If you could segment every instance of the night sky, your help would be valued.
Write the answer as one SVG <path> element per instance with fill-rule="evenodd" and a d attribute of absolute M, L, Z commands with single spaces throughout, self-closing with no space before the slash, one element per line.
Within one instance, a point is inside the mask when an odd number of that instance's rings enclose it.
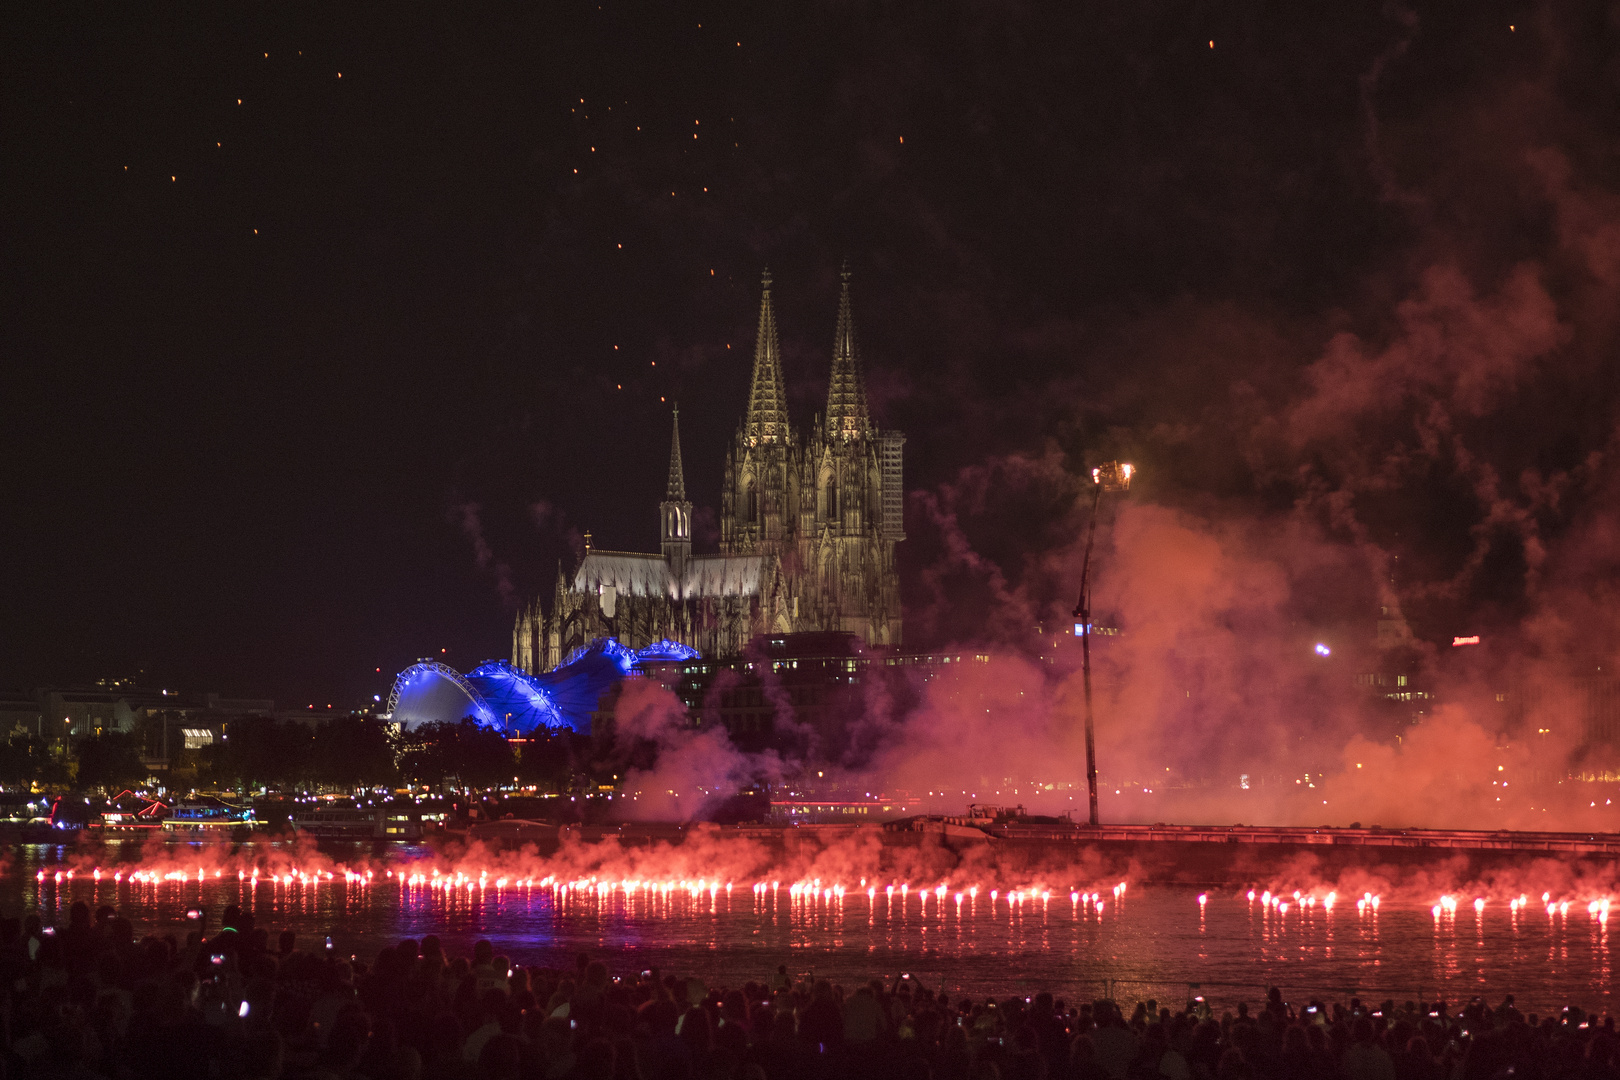
<path fill-rule="evenodd" d="M 1296 394 L 1336 333 L 1386 343 L 1434 266 L 1452 267 L 1485 298 L 1529 260 L 1563 308 L 1566 381 L 1532 387 L 1510 415 L 1476 409 L 1477 454 L 1502 456 L 1501 476 L 1574 467 L 1613 432 L 1610 328 L 1583 335 L 1602 288 L 1558 261 L 1571 246 L 1554 187 L 1583 194 L 1600 224 L 1615 208 L 1616 23 L 1601 7 L 1467 1 L 1438 4 L 615 3 L 40 5 L 8 10 L 1 39 L 4 402 L 0 470 L 0 685 L 28 686 L 143 673 L 145 684 L 273 697 L 282 705 L 370 702 L 411 659 L 440 651 L 459 668 L 508 653 L 515 605 L 551 585 L 588 528 L 599 546 L 651 551 L 667 461 L 669 404 L 680 401 L 688 489 L 699 508 L 717 508 L 723 455 L 744 408 L 762 268 L 771 268 L 797 426 L 824 407 L 840 263 L 847 258 L 873 405 L 883 426 L 907 431 L 908 541 L 901 549 L 908 603 L 928 608 L 922 573 L 945 556 L 930 508 L 951 503 L 962 473 L 1007 455 L 1055 460 L 1074 472 L 1117 453 L 1141 461 L 1144 499 L 1285 508 L 1312 486 L 1243 439 Z M 1363 499 L 1359 527 L 1429 578 L 1453 580 L 1489 514 L 1461 467 L 1434 465 Z M 962 516 L 977 549 L 1011 575 L 1061 512 L 1037 487 Z M 1439 599 L 1466 610 L 1515 611 L 1522 568 L 1510 544 Z M 968 582 L 961 617 L 938 611 L 907 624 L 917 644 L 964 635 L 975 621 Z M 1350 465 L 1297 445 L 1290 459 L 1344 489 Z"/>

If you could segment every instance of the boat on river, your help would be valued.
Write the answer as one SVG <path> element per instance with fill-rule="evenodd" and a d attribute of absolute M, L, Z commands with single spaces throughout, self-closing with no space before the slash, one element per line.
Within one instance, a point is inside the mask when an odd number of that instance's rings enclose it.
<path fill-rule="evenodd" d="M 164 819 L 170 814 L 170 807 L 159 799 L 135 794 L 126 789 L 108 803 L 99 816 L 87 822 L 85 827 L 93 833 L 109 837 L 125 837 L 147 835 L 162 831 Z"/>
<path fill-rule="evenodd" d="M 256 827 L 257 823 L 252 807 L 238 807 L 214 798 L 176 803 L 161 824 L 166 839 L 183 840 L 231 840 Z"/>
<path fill-rule="evenodd" d="M 423 839 L 425 813 L 414 803 L 399 804 L 393 803 L 359 805 L 350 800 L 301 805 L 290 813 L 289 820 L 294 828 L 319 840 L 384 841 L 414 842 Z"/>

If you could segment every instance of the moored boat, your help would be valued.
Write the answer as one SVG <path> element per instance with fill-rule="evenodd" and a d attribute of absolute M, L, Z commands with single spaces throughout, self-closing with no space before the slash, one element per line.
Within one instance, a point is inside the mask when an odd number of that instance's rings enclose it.
<path fill-rule="evenodd" d="M 317 839 L 346 840 L 417 841 L 423 837 L 423 813 L 413 804 L 358 805 L 349 800 L 333 802 L 321 802 L 299 807 L 290 814 L 290 821 L 294 828 Z"/>
<path fill-rule="evenodd" d="M 162 828 L 167 838 L 189 840 L 232 839 L 240 833 L 255 828 L 257 824 L 252 808 L 233 806 L 213 797 L 200 800 L 176 803 L 162 822 Z"/>
<path fill-rule="evenodd" d="M 159 799 L 138 795 L 126 790 L 113 798 L 97 818 L 87 822 L 87 829 L 106 835 L 141 835 L 161 831 L 165 818 L 170 814 L 170 807 Z"/>

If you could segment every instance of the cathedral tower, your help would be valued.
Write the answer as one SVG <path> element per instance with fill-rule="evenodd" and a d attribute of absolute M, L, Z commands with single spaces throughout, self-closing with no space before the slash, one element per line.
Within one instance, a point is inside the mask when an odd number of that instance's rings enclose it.
<path fill-rule="evenodd" d="M 745 436 L 749 446 L 786 445 L 790 440 L 785 384 L 781 366 L 779 341 L 771 294 L 772 278 L 767 268 L 762 275 L 762 295 L 750 396 L 744 423 Z"/>
<path fill-rule="evenodd" d="M 803 568 L 799 605 L 802 619 L 814 628 L 855 633 L 871 644 L 899 644 L 901 624 L 893 551 L 898 534 L 899 456 L 903 436 L 877 432 L 871 422 L 850 296 L 848 268 L 843 273 L 835 331 L 826 416 L 811 434 L 804 456 L 799 559 Z"/>
<path fill-rule="evenodd" d="M 799 455 L 788 416 L 785 382 L 781 366 L 780 347 L 771 293 L 772 277 L 767 269 L 762 276 L 762 295 L 749 400 L 746 414 L 728 459 L 722 497 L 722 551 L 729 554 L 779 555 L 794 529 L 794 511 L 797 505 Z"/>
<path fill-rule="evenodd" d="M 845 441 L 871 438 L 871 428 L 864 380 L 856 347 L 849 289 L 850 274 L 847 265 L 841 272 L 842 285 L 836 326 L 833 358 L 825 424 L 828 439 Z"/>

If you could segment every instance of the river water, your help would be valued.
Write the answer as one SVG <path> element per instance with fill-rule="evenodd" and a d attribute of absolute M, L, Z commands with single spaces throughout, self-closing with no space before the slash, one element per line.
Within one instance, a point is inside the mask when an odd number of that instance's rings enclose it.
<path fill-rule="evenodd" d="M 1537 897 L 1522 911 L 1493 900 L 1476 912 L 1470 897 L 1437 917 L 1428 902 L 1383 898 L 1377 908 L 1341 897 L 1333 907 L 1289 901 L 1287 911 L 1236 891 L 1140 885 L 1115 895 L 1111 882 L 1086 895 L 945 892 L 845 883 L 843 895 L 794 894 L 788 884 L 706 883 L 703 889 L 650 887 L 576 888 L 533 882 L 469 881 L 451 888 L 403 882 L 384 870 L 367 881 L 238 879 L 232 872 L 193 872 L 184 880 L 133 882 L 78 870 L 68 879 L 64 848 L 25 845 L 0 879 L 0 913 L 40 912 L 47 922 L 66 922 L 66 907 L 77 900 L 114 906 L 144 932 L 183 934 L 188 908 L 206 908 L 215 924 L 226 904 L 239 904 L 270 932 L 292 929 L 308 949 L 330 934 L 337 953 L 365 958 L 401 938 L 437 934 L 452 953 L 466 953 L 482 938 L 518 964 L 570 966 L 581 951 L 606 961 L 617 975 L 654 967 L 725 986 L 769 977 L 780 963 L 796 974 L 812 972 L 845 984 L 905 972 L 956 995 L 1056 993 L 1074 1000 L 1105 995 L 1178 1003 L 1201 994 L 1217 1008 L 1263 1000 L 1265 985 L 1281 985 L 1289 999 L 1465 1000 L 1514 993 L 1522 1008 L 1546 1011 L 1571 1003 L 1605 1012 L 1611 1005 L 1613 960 L 1607 918 L 1588 913 L 1585 897 L 1549 913 Z"/>

